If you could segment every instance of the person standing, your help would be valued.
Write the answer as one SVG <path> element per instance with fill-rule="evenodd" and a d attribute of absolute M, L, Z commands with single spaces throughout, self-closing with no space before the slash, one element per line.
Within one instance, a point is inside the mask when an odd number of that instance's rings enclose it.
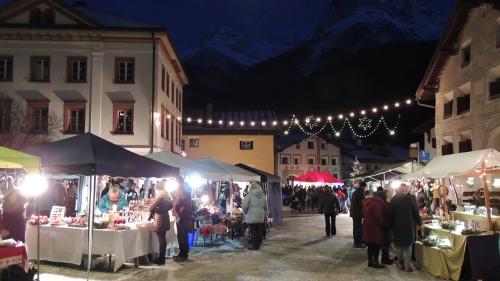
<path fill-rule="evenodd" d="M 299 190 L 298 195 L 300 203 L 301 208 L 301 212 L 304 212 L 306 209 L 306 199 L 307 193 L 305 188 L 301 186 Z"/>
<path fill-rule="evenodd" d="M 185 184 L 181 184 L 177 192 L 176 199 L 174 204 L 174 208 L 177 220 L 176 224 L 177 228 L 177 235 L 179 246 L 180 251 L 178 255 L 174 257 L 174 261 L 186 261 L 188 258 L 189 250 L 188 237 L 188 233 L 192 230 L 193 226 L 192 215 L 192 209 L 191 194 L 186 189 Z"/>
<path fill-rule="evenodd" d="M 365 198 L 365 193 L 366 183 L 361 181 L 355 191 L 352 194 L 350 209 L 350 215 L 353 221 L 353 228 L 354 248 L 365 248 L 362 242 L 363 236 L 363 201 Z"/>
<path fill-rule="evenodd" d="M 264 223 L 266 219 L 267 209 L 267 201 L 261 186 L 257 183 L 252 183 L 250 186 L 248 195 L 244 199 L 242 205 L 243 212 L 246 214 L 246 221 L 250 229 L 251 241 L 251 245 L 246 249 L 251 250 L 259 250 L 260 246 L 262 242 Z"/>
<path fill-rule="evenodd" d="M 385 265 L 379 263 L 379 253 L 383 243 L 383 231 L 384 219 L 383 208 L 384 210 L 383 202 L 385 195 L 382 191 L 375 192 L 373 197 L 367 198 L 363 200 L 363 239 L 367 246 L 368 267 L 379 268 L 385 268 Z"/>
<path fill-rule="evenodd" d="M 26 219 L 25 214 L 25 204 L 27 200 L 19 191 L 14 185 L 14 181 L 12 177 L 8 176 L 5 182 L 5 186 L 2 187 L 4 195 L 3 200 L 3 206 L 2 223 L 1 221 L 2 228 L 1 235 L 4 239 L 11 238 L 17 241 L 25 242 Z"/>
<path fill-rule="evenodd" d="M 408 185 L 402 183 L 399 187 L 395 195 L 390 202 L 390 206 L 391 222 L 395 245 L 398 249 L 398 261 L 397 265 L 400 270 L 405 270 L 409 272 L 413 271 L 412 260 L 412 246 L 414 242 L 416 234 L 416 226 L 422 224 L 422 222 L 418 210 L 417 203 L 414 197 L 408 193 Z"/>
<path fill-rule="evenodd" d="M 336 216 L 340 211 L 340 206 L 339 201 L 335 194 L 329 189 L 326 189 L 323 197 L 320 203 L 319 209 L 320 213 L 324 214 L 325 220 L 325 228 L 326 236 L 330 238 L 330 235 L 336 236 Z"/>
<path fill-rule="evenodd" d="M 159 265 L 164 265 L 167 245 L 166 237 L 166 233 L 170 228 L 170 222 L 169 211 L 173 206 L 172 201 L 169 194 L 165 189 L 165 182 L 161 181 L 156 186 L 156 196 L 155 200 L 150 207 L 150 216 L 148 220 L 152 220 L 154 218 L 155 222 L 153 230 L 157 235 L 159 242 L 159 256 L 153 262 Z"/>

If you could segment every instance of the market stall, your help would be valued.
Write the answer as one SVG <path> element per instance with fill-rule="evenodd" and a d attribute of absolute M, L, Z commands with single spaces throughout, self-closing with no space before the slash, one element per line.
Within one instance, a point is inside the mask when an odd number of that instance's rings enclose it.
<path fill-rule="evenodd" d="M 422 169 L 423 165 L 420 164 L 414 161 L 409 161 L 388 166 L 365 173 L 353 178 L 348 180 L 363 180 L 367 183 L 369 190 L 375 191 L 378 186 L 387 187 L 392 181 L 399 180 L 405 175 L 413 173 Z"/>
<path fill-rule="evenodd" d="M 494 180 L 500 172 L 500 153 L 493 149 L 482 150 L 443 156 L 434 158 L 428 165 L 416 172 L 402 177 L 407 180 L 421 181 L 426 182 L 430 180 L 434 181 L 434 188 L 440 190 L 437 208 L 441 208 L 441 216 L 434 216 L 432 220 L 423 226 L 424 238 L 416 244 L 417 259 L 422 268 L 434 275 L 446 279 L 459 280 L 465 276 L 469 276 L 471 272 L 478 273 L 472 280 L 482 279 L 487 280 L 500 280 L 500 272 L 498 268 L 500 264 L 500 255 L 498 247 L 487 247 L 488 241 L 495 238 L 498 243 L 498 234 L 494 233 L 495 229 L 495 224 L 490 203 L 490 189 Z M 481 184 L 484 191 L 484 207 L 467 204 L 459 204 L 457 211 L 447 210 L 451 205 L 444 201 L 453 195 L 461 192 L 449 192 L 457 189 L 462 190 L 463 186 L 457 183 L 462 177 L 475 178 L 477 183 Z M 497 259 L 476 262 L 471 254 L 479 251 L 486 252 Z M 469 188 L 479 188 L 473 185 Z M 458 197 L 457 203 L 461 202 Z M 481 220 L 486 223 L 479 223 Z"/>
<path fill-rule="evenodd" d="M 268 203 L 268 208 L 269 216 L 272 220 L 272 225 L 280 225 L 283 221 L 282 198 L 282 191 L 280 185 L 281 180 L 280 177 L 276 176 L 254 168 L 241 163 L 235 165 L 260 176 L 260 181 L 266 190 L 267 197 Z"/>
<path fill-rule="evenodd" d="M 80 264 L 82 252 L 88 254 L 87 271 L 90 272 L 92 254 L 95 250 L 100 254 L 104 253 L 115 256 L 115 271 L 123 260 L 152 251 L 151 244 L 141 246 L 137 251 L 127 252 L 135 247 L 128 243 L 142 234 L 147 242 L 154 238 L 146 227 L 145 218 L 139 208 L 130 208 L 121 213 L 114 209 L 95 219 L 97 175 L 136 177 L 150 177 L 165 178 L 178 176 L 179 172 L 178 168 L 169 166 L 136 154 L 92 134 L 88 133 L 81 135 L 51 143 L 29 149 L 29 152 L 42 158 L 42 170 L 53 175 L 81 175 L 90 176 L 91 184 L 88 189 L 88 203 L 87 213 L 75 220 L 66 218 L 50 221 L 51 227 L 39 227 L 45 231 L 54 231 L 55 239 L 46 241 L 46 249 L 39 252 L 42 258 L 51 256 L 56 258 L 60 255 L 53 255 L 49 252 L 62 246 L 58 241 L 70 236 L 66 233 L 71 232 L 82 241 L 87 240 L 86 251 L 75 242 L 75 247 L 61 251 L 74 251 L 75 259 L 65 260 L 56 260 L 62 262 L 76 262 L 76 256 L 80 256 L 77 264 Z M 28 253 L 32 252 L 35 247 L 33 240 L 28 239 Z M 96 226 L 105 230 L 94 231 Z M 134 224 L 128 222 L 136 220 Z M 35 225 L 43 223 L 39 221 Z"/>
<path fill-rule="evenodd" d="M 344 184 L 344 181 L 336 178 L 328 172 L 326 171 L 320 172 L 322 171 L 312 171 L 294 179 L 295 182 L 299 184 L 305 185 L 307 187 L 313 185 L 325 185 L 340 186 Z"/>

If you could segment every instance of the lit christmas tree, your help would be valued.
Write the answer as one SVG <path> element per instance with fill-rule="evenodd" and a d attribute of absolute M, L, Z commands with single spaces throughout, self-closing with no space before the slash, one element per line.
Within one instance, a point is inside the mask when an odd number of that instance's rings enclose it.
<path fill-rule="evenodd" d="M 357 157 L 356 157 L 354 162 L 351 167 L 352 171 L 350 174 L 350 178 L 354 178 L 362 174 L 363 174 L 363 168 L 362 164 L 358 161 Z M 359 179 L 356 179 L 352 181 L 354 185 L 356 185 L 363 180 Z"/>

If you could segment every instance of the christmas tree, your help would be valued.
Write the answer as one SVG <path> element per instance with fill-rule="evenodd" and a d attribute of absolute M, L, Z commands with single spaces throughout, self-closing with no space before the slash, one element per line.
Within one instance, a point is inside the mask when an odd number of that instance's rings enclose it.
<path fill-rule="evenodd" d="M 354 162 L 351 167 L 352 171 L 350 174 L 350 177 L 353 178 L 357 177 L 362 174 L 363 174 L 363 168 L 362 164 L 358 161 L 357 157 L 356 157 Z M 352 181 L 354 185 L 356 185 L 361 181 L 363 181 L 360 179 L 356 179 Z"/>

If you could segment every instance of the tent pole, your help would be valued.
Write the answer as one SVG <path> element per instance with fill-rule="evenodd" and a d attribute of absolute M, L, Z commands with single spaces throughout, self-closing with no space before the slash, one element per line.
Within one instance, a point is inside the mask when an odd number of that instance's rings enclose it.
<path fill-rule="evenodd" d="M 37 232 L 37 276 L 36 280 L 39 281 L 40 281 L 40 226 L 41 228 L 40 219 L 40 201 L 39 196 L 37 196 L 36 201 L 36 205 L 38 217 Z"/>
<path fill-rule="evenodd" d="M 88 228 L 88 253 L 87 276 L 87 281 L 88 281 L 90 277 L 91 261 L 92 257 L 93 231 L 94 214 L 95 204 L 95 199 L 96 177 L 95 173 L 91 177 L 91 184 L 89 188 L 88 213 L 88 222 L 87 220 Z"/>
<path fill-rule="evenodd" d="M 494 227 L 493 226 L 491 215 L 490 198 L 490 193 L 486 176 L 486 174 L 482 174 L 481 177 L 483 181 L 484 192 L 484 196 L 486 211 L 488 223 L 489 230 L 491 231 L 495 231 Z M 484 173 L 485 167 L 485 165 L 484 160 L 481 164 L 481 169 Z"/>

